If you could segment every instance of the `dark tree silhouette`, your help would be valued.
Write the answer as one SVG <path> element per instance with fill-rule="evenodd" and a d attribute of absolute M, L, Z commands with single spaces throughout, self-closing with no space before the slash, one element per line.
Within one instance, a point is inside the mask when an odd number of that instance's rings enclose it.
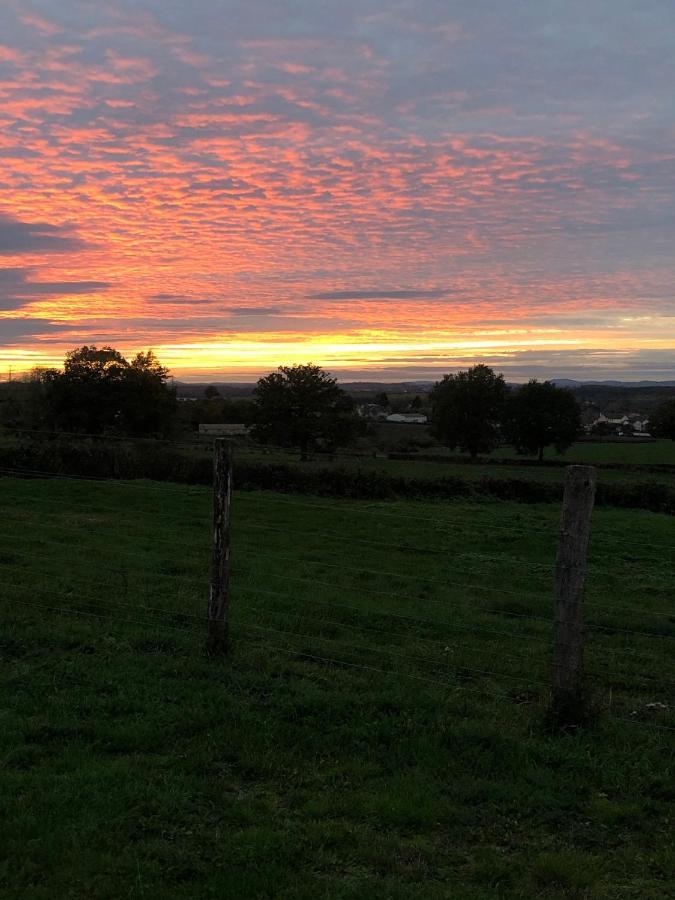
<path fill-rule="evenodd" d="M 375 394 L 374 401 L 376 404 L 384 408 L 389 408 L 390 402 L 388 396 L 386 392 L 382 391 Z"/>
<path fill-rule="evenodd" d="M 147 353 L 140 352 L 133 358 L 124 375 L 123 401 L 120 411 L 118 427 L 125 433 L 137 435 L 162 434 L 168 431 L 176 409 L 175 390 L 168 385 L 169 370 L 160 364 L 153 351 L 149 349 Z"/>
<path fill-rule="evenodd" d="M 654 437 L 665 438 L 675 441 L 675 399 L 666 401 L 658 406 L 649 418 L 649 431 Z"/>
<path fill-rule="evenodd" d="M 541 382 L 534 379 L 516 389 L 507 400 L 504 432 L 506 439 L 513 443 L 518 453 L 525 454 L 537 454 L 541 462 L 545 447 L 554 445 L 558 453 L 563 453 L 573 442 L 578 435 L 581 427 L 580 408 L 571 391 L 557 387 L 549 381 Z"/>
<path fill-rule="evenodd" d="M 590 433 L 592 436 L 605 437 L 611 436 L 617 434 L 617 427 L 609 422 L 601 421 L 595 423 L 591 426 Z"/>
<path fill-rule="evenodd" d="M 473 459 L 481 452 L 489 452 L 499 443 L 500 425 L 504 407 L 507 389 L 502 375 L 498 375 L 488 366 L 480 364 L 466 371 L 461 371 L 455 375 L 445 375 L 442 380 L 434 385 L 430 395 L 432 409 L 431 428 L 433 434 L 443 443 L 452 449 L 458 448 L 469 453 Z"/>
<path fill-rule="evenodd" d="M 55 429 L 99 434 L 110 433 L 145 435 L 164 433 L 168 428 L 176 406 L 175 393 L 167 384 L 168 370 L 161 365 L 152 351 L 137 354 L 130 363 L 116 350 L 110 347 L 83 346 L 69 352 L 66 357 L 63 371 L 47 370 L 40 375 L 43 391 L 43 405 L 47 421 Z"/>
<path fill-rule="evenodd" d="M 278 371 L 259 380 L 254 391 L 256 407 L 255 425 L 253 431 L 254 437 L 263 442 L 299 448 L 303 460 L 307 459 L 309 449 L 320 444 L 329 449 L 349 443 L 358 431 L 361 423 L 354 411 L 354 402 L 321 367 L 311 364 L 280 367 Z"/>

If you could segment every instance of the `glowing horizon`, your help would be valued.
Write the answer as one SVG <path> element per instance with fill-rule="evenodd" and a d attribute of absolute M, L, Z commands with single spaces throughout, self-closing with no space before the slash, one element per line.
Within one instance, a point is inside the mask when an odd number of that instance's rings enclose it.
<path fill-rule="evenodd" d="M 421 0 L 346 0 L 337 6 L 297 1 L 291 15 L 272 0 L 197 0 L 188 7 L 151 0 L 115 0 L 104 5 L 72 0 L 7 0 L 0 13 L 0 376 L 61 364 L 66 351 L 83 343 L 114 346 L 128 355 L 151 347 L 177 378 L 253 379 L 283 363 L 315 361 L 341 377 L 389 380 L 427 379 L 483 360 L 516 380 L 537 377 L 675 379 L 675 100 L 675 12 L 658 0 L 613 0 L 475 4 Z"/>

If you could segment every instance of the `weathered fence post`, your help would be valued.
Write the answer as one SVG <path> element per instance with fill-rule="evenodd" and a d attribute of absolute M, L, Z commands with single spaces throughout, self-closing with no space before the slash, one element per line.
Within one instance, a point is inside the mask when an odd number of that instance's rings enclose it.
<path fill-rule="evenodd" d="M 555 722 L 562 726 L 579 725 L 586 715 L 583 677 L 583 599 L 587 554 L 596 483 L 596 469 L 589 466 L 572 465 L 567 467 L 555 575 L 554 634 L 552 712 Z"/>
<path fill-rule="evenodd" d="M 213 539 L 210 592 L 208 610 L 207 652 L 211 657 L 225 657 L 228 653 L 229 599 L 230 518 L 232 486 L 232 449 L 229 442 L 219 438 L 214 444 L 213 517 Z"/>

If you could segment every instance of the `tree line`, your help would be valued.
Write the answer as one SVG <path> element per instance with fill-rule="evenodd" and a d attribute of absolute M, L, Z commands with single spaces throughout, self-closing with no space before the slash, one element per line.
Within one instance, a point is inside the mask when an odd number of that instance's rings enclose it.
<path fill-rule="evenodd" d="M 128 360 L 112 347 L 82 346 L 67 353 L 63 368 L 35 372 L 28 381 L 29 399 L 23 406 L 31 427 L 90 434 L 166 437 L 173 433 L 178 405 L 168 371 L 150 350 Z M 571 390 L 534 379 L 513 389 L 491 367 L 481 364 L 442 378 L 430 391 L 430 431 L 443 445 L 469 454 L 473 459 L 505 442 L 513 445 L 519 453 L 543 457 L 545 447 L 553 446 L 562 454 L 579 435 L 581 428 L 580 408 Z M 215 388 L 209 388 L 197 412 L 214 421 L 232 421 L 234 416 L 250 426 L 253 437 L 260 442 L 297 448 L 304 460 L 312 450 L 332 450 L 349 444 L 367 428 L 352 399 L 322 367 L 309 363 L 304 365 L 284 366 L 257 381 L 252 400 L 226 401 Z M 650 419 L 652 435 L 675 439 L 675 400 L 664 403 Z M 5 409 L 4 420 L 13 418 Z"/>

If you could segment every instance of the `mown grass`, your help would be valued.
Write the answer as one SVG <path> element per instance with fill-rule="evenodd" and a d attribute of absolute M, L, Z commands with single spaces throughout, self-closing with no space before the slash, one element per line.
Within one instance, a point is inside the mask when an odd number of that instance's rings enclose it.
<path fill-rule="evenodd" d="M 165 484 L 0 479 L 2 601 L 0 649 L 2 683 L 0 873 L 3 897 L 292 897 L 304 898 L 667 897 L 674 858 L 669 833 L 672 798 L 672 689 L 674 521 L 643 511 L 596 510 L 587 603 L 589 683 L 597 716 L 587 729 L 564 735 L 550 733 L 545 722 L 550 661 L 551 577 L 558 513 L 554 505 L 366 503 L 251 493 L 234 496 L 231 661 L 209 662 L 202 653 L 209 556 L 209 490 Z"/>

